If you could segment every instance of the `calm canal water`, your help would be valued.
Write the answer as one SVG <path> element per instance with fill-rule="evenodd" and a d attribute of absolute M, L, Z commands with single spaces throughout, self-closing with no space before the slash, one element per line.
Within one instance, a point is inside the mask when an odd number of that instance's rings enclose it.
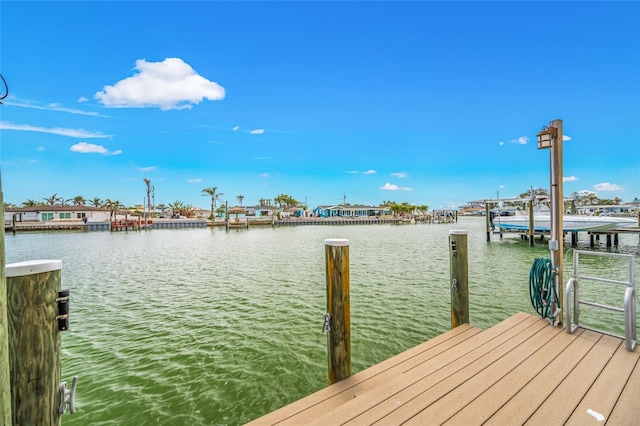
<path fill-rule="evenodd" d="M 345 238 L 350 240 L 352 364 L 355 373 L 450 329 L 448 238 L 450 229 L 469 230 L 470 322 L 485 329 L 520 311 L 534 313 L 529 300 L 528 275 L 534 257 L 549 257 L 546 242 L 533 248 L 513 237 L 486 243 L 483 218 L 461 218 L 457 224 L 310 226 L 242 230 L 206 229 L 157 230 L 148 232 L 43 233 L 6 235 L 7 263 L 40 259 L 62 259 L 62 286 L 71 290 L 71 330 L 63 333 L 63 381 L 79 375 L 75 415 L 64 414 L 64 425 L 240 425 L 326 386 L 326 335 L 320 334 L 325 306 L 324 239 Z M 586 266 L 601 276 L 624 279 L 625 269 L 612 260 L 587 261 Z M 636 254 L 636 271 L 640 271 L 638 235 L 620 237 L 620 246 L 609 251 Z M 622 323 L 622 315 L 594 318 L 594 325 Z M 565 277 L 571 276 L 571 252 L 566 255 Z M 579 249 L 588 249 L 588 241 L 581 241 Z M 607 251 L 603 240 L 596 250 Z"/>

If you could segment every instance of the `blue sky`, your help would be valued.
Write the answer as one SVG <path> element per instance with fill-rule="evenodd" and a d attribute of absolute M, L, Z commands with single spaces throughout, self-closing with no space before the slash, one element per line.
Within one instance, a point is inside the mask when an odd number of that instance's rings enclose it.
<path fill-rule="evenodd" d="M 156 204 L 179 201 L 206 209 L 211 204 L 201 189 L 216 186 L 231 206 L 237 204 L 236 195 L 244 195 L 244 206 L 285 193 L 314 206 L 341 203 L 378 204 L 386 200 L 427 205 L 431 208 L 452 207 L 477 199 L 514 196 L 532 187 L 549 187 L 549 150 L 536 150 L 536 132 L 556 118 L 564 121 L 564 194 L 588 190 L 603 198 L 621 197 L 626 202 L 640 195 L 640 2 L 206 2 L 1 2 L 0 7 L 0 71 L 9 84 L 9 94 L 0 108 L 1 173 L 5 201 L 19 205 L 29 199 L 40 201 L 51 195 L 119 200 L 127 206 L 143 203 L 146 192 L 145 178 L 152 180 Z"/>

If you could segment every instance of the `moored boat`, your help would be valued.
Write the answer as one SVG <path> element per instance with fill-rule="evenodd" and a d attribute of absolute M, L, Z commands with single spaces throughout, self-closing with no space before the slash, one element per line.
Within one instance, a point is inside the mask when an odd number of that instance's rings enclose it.
<path fill-rule="evenodd" d="M 586 231 L 595 232 L 601 232 L 614 231 L 622 225 L 626 226 L 627 221 L 621 221 L 623 218 L 603 216 L 593 216 L 563 215 L 563 232 L 570 232 Z M 518 211 L 514 216 L 497 216 L 494 220 L 494 225 L 504 230 L 529 230 L 529 213 L 522 211 Z M 551 215 L 547 212 L 540 212 L 536 211 L 534 214 L 534 231 L 547 232 L 551 230 Z"/>

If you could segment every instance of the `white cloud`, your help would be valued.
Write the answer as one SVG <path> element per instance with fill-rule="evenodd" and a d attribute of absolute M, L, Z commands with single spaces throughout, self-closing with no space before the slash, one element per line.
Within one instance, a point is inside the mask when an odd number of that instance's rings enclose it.
<path fill-rule="evenodd" d="M 215 82 L 210 81 L 196 73 L 192 67 L 179 58 L 167 58 L 161 62 L 148 62 L 143 59 L 136 60 L 135 68 L 138 72 L 132 76 L 119 81 L 112 86 L 104 86 L 103 90 L 96 93 L 94 97 L 100 102 L 109 107 L 157 107 L 164 111 L 174 109 L 191 109 L 194 104 L 199 104 L 204 98 L 212 101 L 224 99 L 225 95 L 225 89 Z"/>
<path fill-rule="evenodd" d="M 563 141 L 569 141 L 573 139 L 571 137 L 567 135 L 563 135 Z"/>
<path fill-rule="evenodd" d="M 346 171 L 345 173 L 352 174 L 359 174 L 359 172 L 357 171 L 353 171 L 354 170 L 350 171 Z"/>
<path fill-rule="evenodd" d="M 511 140 L 511 143 L 523 145 L 528 143 L 530 139 L 526 136 L 522 136 Z"/>
<path fill-rule="evenodd" d="M 71 151 L 86 154 L 91 153 L 95 153 L 105 155 L 118 155 L 122 154 L 122 150 L 110 151 L 101 145 L 92 144 L 85 142 L 80 142 L 69 147 Z"/>
<path fill-rule="evenodd" d="M 187 182 L 190 183 L 200 183 L 202 182 L 202 178 L 195 178 L 193 179 L 188 179 Z"/>
<path fill-rule="evenodd" d="M 238 131 L 240 127 L 238 126 L 234 126 L 232 129 L 232 131 Z"/>
<path fill-rule="evenodd" d="M 368 170 L 362 173 L 365 174 L 375 174 L 377 173 L 376 170 L 371 169 L 369 170 Z"/>
<path fill-rule="evenodd" d="M 40 152 L 44 150 L 45 148 L 43 146 L 39 146 L 37 149 L 38 152 Z"/>
<path fill-rule="evenodd" d="M 502 146 L 506 143 L 504 141 L 500 141 L 498 142 L 499 146 Z"/>
<path fill-rule="evenodd" d="M 250 130 L 249 133 L 252 134 L 258 135 L 259 134 L 264 134 L 265 130 L 263 129 L 252 129 L 254 130 Z"/>
<path fill-rule="evenodd" d="M 607 182 L 602 182 L 604 183 L 600 183 L 593 186 L 597 191 L 618 191 L 622 189 L 620 186 Z"/>
<path fill-rule="evenodd" d="M 253 160 L 267 160 L 271 158 L 272 157 L 264 156 L 260 156 L 258 157 L 253 157 Z"/>
<path fill-rule="evenodd" d="M 224 142 L 218 141 L 209 141 L 209 143 L 216 144 L 225 144 Z"/>
<path fill-rule="evenodd" d="M 83 96 L 82 96 L 76 101 L 79 102 L 87 102 L 89 99 Z"/>
<path fill-rule="evenodd" d="M 77 138 L 108 138 L 112 135 L 106 135 L 100 132 L 94 132 L 81 129 L 59 128 L 47 128 L 36 126 L 19 124 L 15 124 L 10 122 L 0 122 L 0 129 L 9 130 L 29 131 L 53 134 Z"/>
<path fill-rule="evenodd" d="M 399 172 L 395 173 L 391 173 L 390 175 L 398 178 L 404 178 L 406 177 L 406 173 L 404 172 Z"/>
<path fill-rule="evenodd" d="M 39 105 L 35 104 L 30 101 L 22 100 L 14 101 L 5 102 L 6 105 L 25 108 L 40 110 L 54 111 L 59 112 L 64 112 L 78 115 L 82 115 L 98 117 L 109 117 L 96 112 L 79 110 L 77 109 L 64 107 L 59 104 L 55 103 L 51 103 L 46 105 Z"/>
<path fill-rule="evenodd" d="M 577 177 L 573 176 L 567 176 L 563 177 L 563 182 L 568 182 L 577 181 L 578 179 Z"/>
<path fill-rule="evenodd" d="M 380 190 L 399 191 L 411 191 L 414 189 L 407 187 L 399 187 L 398 185 L 392 184 L 391 184 L 387 182 L 386 184 L 381 187 L 380 186 Z"/>
<path fill-rule="evenodd" d="M 143 172 L 147 172 L 154 171 L 158 168 L 155 166 L 150 166 L 146 167 L 137 167 L 137 170 Z"/>
<path fill-rule="evenodd" d="M 499 189 L 504 189 L 505 187 L 505 185 L 499 185 Z"/>
<path fill-rule="evenodd" d="M 270 176 L 269 173 L 264 173 L 259 176 L 263 178 L 268 178 Z"/>

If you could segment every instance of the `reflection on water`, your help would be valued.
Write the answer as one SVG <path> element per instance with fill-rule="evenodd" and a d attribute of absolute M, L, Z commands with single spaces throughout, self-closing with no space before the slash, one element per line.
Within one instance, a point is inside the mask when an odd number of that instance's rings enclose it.
<path fill-rule="evenodd" d="M 447 330 L 450 325 L 448 234 L 451 229 L 469 229 L 470 316 L 472 324 L 486 328 L 519 311 L 534 313 L 529 301 L 528 274 L 533 258 L 548 255 L 546 242 L 531 248 L 515 237 L 486 244 L 483 218 L 461 218 L 458 224 L 434 225 L 309 226 L 225 231 L 221 229 L 188 229 L 141 232 L 50 233 L 6 235 L 7 263 L 38 259 L 63 259 L 63 288 L 71 289 L 71 330 L 63 334 L 63 381 L 79 374 L 76 414 L 63 416 L 65 425 L 178 425 L 241 424 L 326 386 L 326 335 L 320 334 L 325 306 L 324 239 L 345 238 L 350 239 L 351 285 L 352 362 L 354 373 L 379 362 Z M 639 255 L 638 235 L 623 235 L 616 251 Z M 608 274 L 611 264 L 597 262 L 589 266 Z M 570 275 L 571 257 L 569 252 L 564 275 Z M 596 319 L 608 324 L 618 320 Z M 578 248 L 589 249 L 587 240 Z"/>

